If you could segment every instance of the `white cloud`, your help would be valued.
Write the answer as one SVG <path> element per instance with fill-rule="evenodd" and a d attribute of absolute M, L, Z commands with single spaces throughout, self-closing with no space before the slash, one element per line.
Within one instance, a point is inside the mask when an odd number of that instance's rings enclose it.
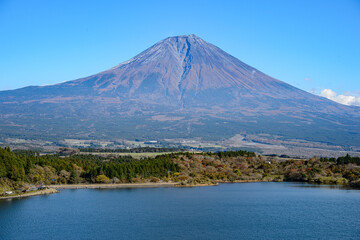
<path fill-rule="evenodd" d="M 323 89 L 320 95 L 334 101 L 345 105 L 360 106 L 360 96 L 354 96 L 354 94 L 346 93 L 346 95 L 342 95 L 342 94 L 339 95 L 335 92 L 330 89 Z"/>

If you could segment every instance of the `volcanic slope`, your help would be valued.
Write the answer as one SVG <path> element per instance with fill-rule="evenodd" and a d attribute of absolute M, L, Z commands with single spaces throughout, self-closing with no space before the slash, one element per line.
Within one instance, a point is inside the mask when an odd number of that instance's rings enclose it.
<path fill-rule="evenodd" d="M 215 46 L 194 35 L 167 37 L 131 59 L 103 72 L 85 78 L 49 86 L 33 86 L 15 90 L 0 92 L 0 123 L 1 137 L 19 137 L 60 139 L 65 138 L 114 139 L 125 138 L 129 139 L 138 138 L 148 139 L 185 138 L 224 139 L 239 133 L 246 134 L 261 134 L 279 139 L 299 139 L 348 146 L 360 146 L 360 107 L 352 107 L 339 104 L 322 97 L 311 94 L 269 76 L 246 64 Z"/>

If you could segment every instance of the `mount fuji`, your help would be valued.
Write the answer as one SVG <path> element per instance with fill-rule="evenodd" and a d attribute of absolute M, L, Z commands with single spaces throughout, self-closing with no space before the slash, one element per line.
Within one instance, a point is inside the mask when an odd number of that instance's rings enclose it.
<path fill-rule="evenodd" d="M 215 46 L 194 35 L 167 37 L 131 59 L 103 72 L 87 77 L 50 86 L 32 86 L 19 89 L 0 92 L 0 137 L 24 137 L 38 139 L 84 138 L 89 139 L 163 139 L 186 138 L 219 139 L 229 138 L 237 134 L 258 134 L 278 139 L 289 140 L 294 139 L 346 146 L 360 146 L 360 108 L 340 104 L 319 96 L 314 95 L 271 77 L 246 64 Z"/>

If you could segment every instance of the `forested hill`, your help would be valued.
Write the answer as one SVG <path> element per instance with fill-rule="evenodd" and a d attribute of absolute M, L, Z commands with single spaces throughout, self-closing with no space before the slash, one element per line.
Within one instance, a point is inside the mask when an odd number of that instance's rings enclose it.
<path fill-rule="evenodd" d="M 67 157 L 61 157 L 57 155 L 50 155 L 38 156 L 34 154 L 14 153 L 8 148 L 0 148 L 0 194 L 7 190 L 22 191 L 36 184 L 64 184 L 87 183 L 131 183 L 154 182 L 174 182 L 185 185 L 210 184 L 221 182 L 252 181 L 301 181 L 317 183 L 338 184 L 356 186 L 360 186 L 360 158 L 347 156 L 334 159 L 320 158 L 316 159 L 302 160 L 273 161 L 270 157 L 258 156 L 254 153 L 245 151 L 238 151 L 211 153 L 192 153 L 184 152 L 161 155 L 154 158 L 149 158 L 138 160 L 128 156 L 124 157 L 104 157 L 92 155 L 74 155 Z"/>

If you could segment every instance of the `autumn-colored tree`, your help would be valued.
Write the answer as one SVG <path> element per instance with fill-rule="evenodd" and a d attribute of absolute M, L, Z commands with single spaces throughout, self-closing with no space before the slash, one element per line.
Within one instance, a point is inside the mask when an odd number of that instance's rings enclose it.
<path fill-rule="evenodd" d="M 95 179 L 96 182 L 99 183 L 109 183 L 110 181 L 110 180 L 107 176 L 103 175 L 98 175 Z"/>

